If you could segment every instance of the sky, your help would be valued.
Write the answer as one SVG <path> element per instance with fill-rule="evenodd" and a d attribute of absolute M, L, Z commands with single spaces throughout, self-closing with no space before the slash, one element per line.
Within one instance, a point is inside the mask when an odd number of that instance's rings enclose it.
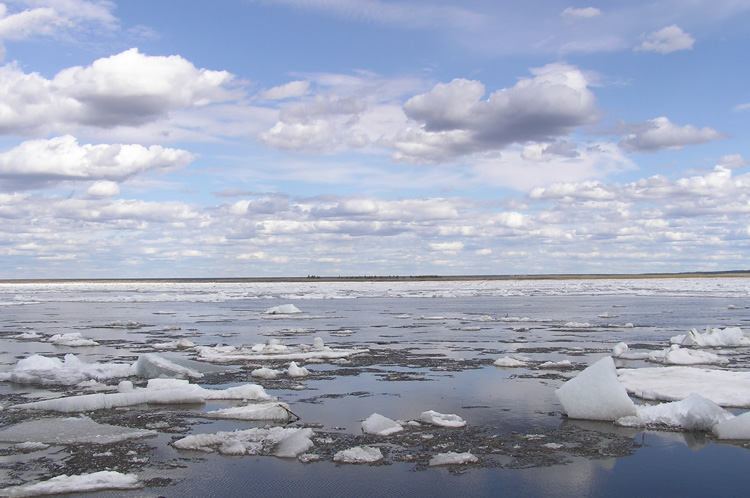
<path fill-rule="evenodd" d="M 486 275 L 718 271 L 750 268 L 750 2 L 743 0 L 570 1 L 408 0 L 10 0 L 0 4 L 0 278 L 122 278 L 410 275 Z"/>

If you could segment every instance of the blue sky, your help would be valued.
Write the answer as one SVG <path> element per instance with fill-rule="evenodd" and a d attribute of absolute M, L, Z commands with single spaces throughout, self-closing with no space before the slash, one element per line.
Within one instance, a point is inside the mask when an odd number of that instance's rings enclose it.
<path fill-rule="evenodd" d="M 747 57 L 750 52 L 750 3 L 736 0 L 633 2 L 506 1 L 262 0 L 179 1 L 16 0 L 0 3 L 0 278 L 216 277 L 241 276 L 597 273 L 677 272 L 746 269 L 750 245 L 750 90 Z"/>

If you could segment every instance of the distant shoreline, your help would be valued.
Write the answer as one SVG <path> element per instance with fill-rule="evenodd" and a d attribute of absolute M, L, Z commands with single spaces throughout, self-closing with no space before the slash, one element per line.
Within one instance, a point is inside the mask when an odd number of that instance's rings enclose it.
<path fill-rule="evenodd" d="M 397 282 L 410 281 L 462 281 L 501 280 L 513 281 L 540 280 L 594 280 L 617 279 L 623 280 L 632 279 L 687 278 L 750 278 L 750 270 L 733 271 L 665 273 L 621 274 L 551 274 L 529 275 L 460 275 L 456 276 L 444 275 L 388 276 L 318 276 L 296 277 L 237 277 L 197 278 L 82 278 L 22 279 L 0 279 L 0 284 L 78 283 L 263 283 L 290 282 L 302 283 L 323 282 L 348 282 L 357 281 L 366 282 L 389 281 Z"/>

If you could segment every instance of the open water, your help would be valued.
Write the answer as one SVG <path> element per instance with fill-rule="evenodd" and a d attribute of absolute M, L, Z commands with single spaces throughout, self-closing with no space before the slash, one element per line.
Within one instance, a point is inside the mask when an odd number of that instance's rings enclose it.
<path fill-rule="evenodd" d="M 53 447 L 40 453 L 18 454 L 0 445 L 0 487 L 41 480 L 57 474 L 112 469 L 136 473 L 146 485 L 142 490 L 93 493 L 89 496 L 611 496 L 672 496 L 741 495 L 750 483 L 750 450 L 741 444 L 719 444 L 707 434 L 618 428 L 611 424 L 567 420 L 553 391 L 623 341 L 635 350 L 651 351 L 668 347 L 669 338 L 694 328 L 738 326 L 750 334 L 750 279 L 739 278 L 508 281 L 502 280 L 436 281 L 200 283 L 170 282 L 0 284 L 0 370 L 9 371 L 18 360 L 36 354 L 61 357 L 70 352 L 87 362 L 134 362 L 141 353 L 157 351 L 169 358 L 195 360 L 194 351 L 159 351 L 154 345 L 185 338 L 200 346 L 221 344 L 241 347 L 278 339 L 289 345 L 310 344 L 318 336 L 330 347 L 369 349 L 349 362 L 306 363 L 312 375 L 296 382 L 251 379 L 249 372 L 260 364 L 205 365 L 209 387 L 225 387 L 247 382 L 260 383 L 301 418 L 293 426 L 314 428 L 317 460 L 309 463 L 269 456 L 234 457 L 176 450 L 169 443 L 187 434 L 249 428 L 263 424 L 205 420 L 199 414 L 215 407 L 139 407 L 108 415 L 106 422 L 138 425 L 134 420 L 170 420 L 165 431 L 132 447 L 137 457 L 104 462 L 91 456 L 103 449 Z M 466 429 L 424 431 L 408 437 L 363 438 L 360 422 L 376 412 L 395 420 L 415 420 L 426 409 L 460 416 L 467 421 Z M 11 407 L 18 402 L 77 393 L 76 388 L 59 389 L 1 383 L 2 429 L 16 423 Z M 379 446 L 387 457 L 376 465 L 335 464 L 329 456 L 336 450 L 362 444 Z M 32 331 L 43 337 L 77 331 L 101 345 L 81 348 L 58 346 L 42 340 L 18 340 L 15 335 Z M 472 452 L 480 462 L 458 467 L 427 467 L 429 456 L 446 451 Z M 727 370 L 750 371 L 750 350 L 733 348 Z M 509 369 L 492 366 L 493 361 L 508 354 L 531 358 L 529 367 Z M 302 313 L 270 316 L 266 309 L 293 303 Z M 543 362 L 571 361 L 571 367 L 541 368 Z M 618 367 L 656 366 L 641 360 L 618 363 Z M 285 362 L 259 363 L 281 369 Z"/>

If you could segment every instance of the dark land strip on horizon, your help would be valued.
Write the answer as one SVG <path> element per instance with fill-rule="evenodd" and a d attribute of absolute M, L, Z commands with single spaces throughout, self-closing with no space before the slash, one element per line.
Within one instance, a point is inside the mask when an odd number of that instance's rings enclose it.
<path fill-rule="evenodd" d="M 138 282 L 155 283 L 220 283 L 307 282 L 386 281 L 469 281 L 492 280 L 571 280 L 628 279 L 683 278 L 734 278 L 741 277 L 750 278 L 750 270 L 734 270 L 730 271 L 663 273 L 618 274 L 550 274 L 528 275 L 521 274 L 505 275 L 446 275 L 380 276 L 372 275 L 350 276 L 324 276 L 310 275 L 303 277 L 210 277 L 138 278 L 54 278 L 4 279 L 0 277 L 0 283 L 6 284 L 37 283 L 134 283 Z"/>

